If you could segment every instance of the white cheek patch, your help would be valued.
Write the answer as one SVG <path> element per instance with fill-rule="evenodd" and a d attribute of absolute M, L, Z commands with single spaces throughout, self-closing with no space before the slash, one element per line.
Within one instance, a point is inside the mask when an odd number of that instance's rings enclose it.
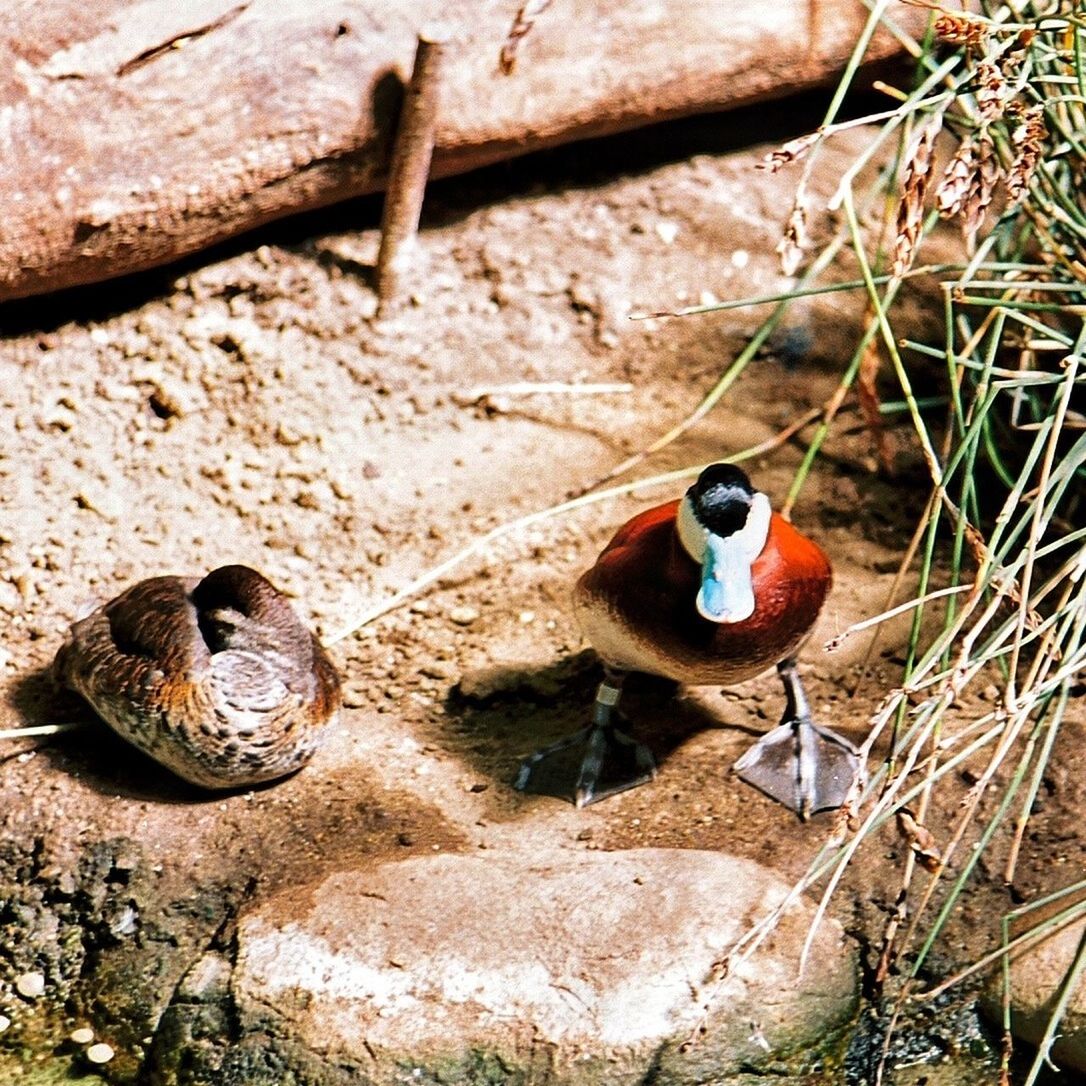
<path fill-rule="evenodd" d="M 684 548 L 694 561 L 700 565 L 703 561 L 708 544 L 708 540 L 711 533 L 697 520 L 689 497 L 684 496 L 680 503 L 676 518 L 676 525 L 680 541 Z"/>
<path fill-rule="evenodd" d="M 705 529 L 697 520 L 688 499 L 683 499 L 677 520 L 680 539 L 684 547 L 702 566 L 702 583 L 696 601 L 698 612 L 709 621 L 735 624 L 752 616 L 756 606 L 752 580 L 752 565 L 764 548 L 768 535 L 772 513 L 768 498 L 762 493 L 754 494 L 745 527 L 727 537 L 720 537 Z"/>

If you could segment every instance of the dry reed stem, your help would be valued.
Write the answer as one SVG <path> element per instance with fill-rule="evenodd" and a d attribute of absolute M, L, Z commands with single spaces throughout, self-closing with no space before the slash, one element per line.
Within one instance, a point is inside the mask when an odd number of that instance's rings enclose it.
<path fill-rule="evenodd" d="M 699 407 L 664 435 L 656 440 L 651 445 L 627 458 L 603 476 L 575 492 L 575 498 L 588 493 L 638 466 L 652 455 L 675 441 L 709 413 L 712 407 L 704 407 L 704 401 Z M 748 451 L 748 457 L 762 455 L 781 446 L 798 433 L 822 417 L 825 409 L 815 407 L 796 419 L 776 434 Z"/>
<path fill-rule="evenodd" d="M 396 299 L 413 258 L 422 206 L 430 169 L 440 98 L 440 87 L 447 45 L 450 39 L 449 30 L 440 26 L 429 26 L 419 32 L 412 75 L 406 89 L 393 151 L 381 225 L 381 240 L 376 266 L 376 282 L 380 313 Z"/>
<path fill-rule="evenodd" d="M 846 639 L 859 632 L 880 625 L 888 620 L 939 599 L 975 590 L 975 584 L 967 584 L 948 587 L 931 591 L 920 597 L 915 598 L 872 616 L 854 623 L 825 642 L 824 651 L 831 653 L 838 650 Z"/>

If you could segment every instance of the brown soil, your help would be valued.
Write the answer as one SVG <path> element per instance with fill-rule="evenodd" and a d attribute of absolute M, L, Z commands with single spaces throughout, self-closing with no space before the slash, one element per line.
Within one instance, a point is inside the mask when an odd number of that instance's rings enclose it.
<path fill-rule="evenodd" d="M 753 171 L 761 150 L 723 153 L 719 118 L 543 156 L 437 187 L 428 203 L 417 292 L 398 315 L 374 321 L 375 203 L 360 202 L 287 226 L 182 270 L 4 311 L 12 333 L 0 344 L 3 516 L 1 727 L 90 718 L 75 701 L 53 691 L 45 670 L 79 608 L 150 574 L 200 572 L 234 560 L 255 565 L 288 592 L 325 637 L 494 526 L 577 494 L 692 409 L 767 313 L 763 307 L 677 320 L 629 320 L 630 313 L 782 290 L 774 252 L 795 178 Z M 623 708 L 661 763 L 657 781 L 584 811 L 509 788 L 522 756 L 583 724 L 597 674 L 568 607 L 571 583 L 623 519 L 682 488 L 678 483 L 604 501 L 513 533 L 332 649 L 347 691 L 341 724 L 312 765 L 294 778 L 253 793 L 210 797 L 181 785 L 96 725 L 47 742 L 6 742 L 0 756 L 1 876 L 15 903 L 0 915 L 0 1008 L 16 1021 L 4 1043 L 19 1068 L 49 1045 L 9 983 L 21 972 L 41 969 L 71 1018 L 111 1023 L 123 1052 L 111 1073 L 134 1075 L 179 978 L 203 948 L 228 938 L 229 919 L 243 900 L 341 868 L 434 849 L 524 847 L 537 839 L 603 849 L 650 845 L 731 850 L 798 877 L 835 823 L 829 815 L 804 826 L 726 773 L 751 737 L 775 723 L 782 703 L 773 675 L 727 691 L 676 692 L 655 681 L 633 682 Z M 847 414 L 803 491 L 793 519 L 834 557 L 836 590 L 804 658 L 810 694 L 823 720 L 858 738 L 879 698 L 898 678 L 903 624 L 885 630 L 872 666 L 862 677 L 863 637 L 827 656 L 825 638 L 882 607 L 925 487 L 905 430 L 895 431 L 895 475 L 873 474 L 869 438 Z M 643 475 L 706 462 L 762 442 L 832 394 L 855 337 L 860 299 L 837 294 L 799 303 L 709 419 L 641 469 Z M 1068 727 L 1011 892 L 1002 885 L 997 861 L 984 866 L 940 945 L 937 964 L 961 963 L 998 938 L 997 918 L 1018 900 L 1070 880 L 1084 865 L 1082 720 Z M 906 847 L 888 829 L 873 841 L 835 899 L 834 911 L 863 944 L 869 969 L 899 888 Z M 960 1038 L 976 1026 L 945 1011 L 892 1081 L 913 1084 L 950 1056 L 959 1083 L 972 1071 Z M 801 438 L 748 465 L 760 488 L 781 500 L 803 453 Z M 630 391 L 587 395 L 493 392 L 514 382 L 624 382 Z M 157 904 L 138 953 L 124 939 L 130 902 Z M 964 779 L 945 789 L 929 822 L 940 836 L 969 787 Z M 153 960 L 158 978 L 129 983 L 124 1007 L 109 976 Z M 827 192 L 864 136 L 826 156 L 820 189 Z M 990 1050 L 978 1041 L 977 1077 L 990 1075 Z M 773 123 L 794 124 L 783 106 Z"/>

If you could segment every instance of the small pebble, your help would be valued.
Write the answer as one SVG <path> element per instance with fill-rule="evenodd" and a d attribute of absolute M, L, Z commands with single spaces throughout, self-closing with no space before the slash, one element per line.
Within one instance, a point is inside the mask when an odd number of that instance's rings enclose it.
<path fill-rule="evenodd" d="M 459 606 L 454 608 L 450 611 L 448 616 L 451 622 L 457 625 L 464 626 L 470 625 L 479 618 L 479 612 L 474 608 L 467 606 Z"/>
<path fill-rule="evenodd" d="M 450 661 L 435 660 L 421 666 L 420 670 L 423 675 L 436 680 L 445 681 L 450 681 L 457 677 L 457 668 Z"/>
<path fill-rule="evenodd" d="M 81 1027 L 72 1031 L 69 1035 L 69 1040 L 78 1045 L 86 1045 L 91 1043 L 94 1039 L 94 1030 L 88 1027 Z"/>
<path fill-rule="evenodd" d="M 109 1044 L 103 1042 L 95 1044 L 88 1048 L 85 1054 L 86 1058 L 90 1063 L 100 1065 L 108 1063 L 113 1057 L 115 1053 Z"/>
<path fill-rule="evenodd" d="M 32 999 L 40 997 L 45 992 L 45 977 L 39 972 L 28 972 L 17 977 L 15 983 L 16 991 L 25 998 Z"/>
<path fill-rule="evenodd" d="M 658 221 L 655 226 L 655 231 L 665 245 L 669 245 L 673 243 L 679 234 L 679 225 L 673 222 L 667 221 Z"/>
<path fill-rule="evenodd" d="M 0 1015 L 0 1035 L 9 1028 L 11 1021 L 6 1015 Z"/>

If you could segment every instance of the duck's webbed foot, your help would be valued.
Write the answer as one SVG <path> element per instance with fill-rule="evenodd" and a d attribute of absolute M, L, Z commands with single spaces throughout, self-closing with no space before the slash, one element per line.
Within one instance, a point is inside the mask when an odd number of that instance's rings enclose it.
<path fill-rule="evenodd" d="M 793 658 L 778 664 L 778 670 L 785 688 L 787 705 L 781 724 L 765 735 L 734 764 L 734 772 L 743 780 L 794 811 L 804 820 L 817 811 L 839 808 L 845 804 L 863 770 L 857 751 L 851 742 L 827 728 L 815 724 Z"/>
<path fill-rule="evenodd" d="M 589 726 L 531 755 L 522 764 L 514 784 L 516 789 L 533 793 L 568 796 L 579 808 L 653 779 L 656 771 L 654 760 L 648 748 L 616 728 L 613 719 L 625 674 L 609 671 L 598 689 L 593 711 L 593 721 Z"/>

